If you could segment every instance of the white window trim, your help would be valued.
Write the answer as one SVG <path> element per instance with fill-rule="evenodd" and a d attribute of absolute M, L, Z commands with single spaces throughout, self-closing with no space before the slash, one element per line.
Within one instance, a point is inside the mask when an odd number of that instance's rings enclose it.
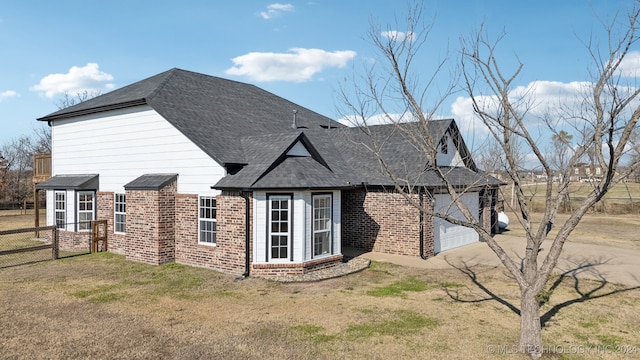
<path fill-rule="evenodd" d="M 332 194 L 313 194 L 312 197 L 312 235 L 311 239 L 312 253 L 312 258 L 315 259 L 333 255 L 332 254 L 333 252 L 332 246 L 333 242 L 333 198 Z M 319 230 L 316 229 L 316 220 L 315 213 L 316 207 L 315 200 L 323 198 L 328 199 L 329 221 L 329 225 L 327 229 Z M 328 252 L 321 254 L 315 254 L 316 234 L 320 233 L 328 233 Z"/>
<path fill-rule="evenodd" d="M 292 234 L 293 230 L 292 228 L 293 222 L 292 205 L 293 199 L 292 195 L 267 195 L 267 214 L 268 212 L 267 221 L 267 256 L 268 262 L 279 263 L 289 262 L 292 258 L 292 246 L 293 238 Z M 272 200 L 286 200 L 287 206 L 287 232 L 272 232 Z M 287 257 L 283 258 L 272 258 L 272 235 L 281 236 L 287 236 Z"/>
<path fill-rule="evenodd" d="M 199 196 L 198 201 L 198 245 L 214 246 L 213 247 L 217 246 L 217 209 L 216 196 Z M 202 236 L 202 225 L 203 220 L 205 222 L 209 222 L 213 224 L 213 242 L 207 241 L 202 241 L 201 234 Z M 213 206 L 208 208 L 213 211 L 213 218 L 206 217 L 202 217 L 202 199 L 209 199 L 213 201 Z"/>
<path fill-rule="evenodd" d="M 119 234 L 126 234 L 126 194 L 124 193 L 115 193 L 114 196 L 114 233 Z M 124 217 L 124 221 L 122 224 L 123 228 L 124 226 L 124 231 L 118 231 L 118 226 L 119 222 L 117 221 L 118 217 L 118 215 L 122 215 Z M 124 205 L 124 212 L 120 211 L 118 211 L 118 204 L 122 204 L 123 207 Z M 122 196 L 123 201 L 118 201 L 118 196 Z"/>
<path fill-rule="evenodd" d="M 66 191 L 62 190 L 54 190 L 54 225 L 56 225 L 56 228 L 62 230 L 66 230 L 67 224 L 66 225 L 67 219 L 67 215 L 66 210 L 67 206 L 66 201 Z M 64 222 L 61 227 L 58 223 L 58 219 L 57 214 L 61 212 L 64 216 Z M 61 204 L 63 205 L 63 209 L 59 209 L 58 206 L 60 203 L 57 198 L 58 194 L 62 195 L 62 199 Z"/>
<path fill-rule="evenodd" d="M 76 196 L 77 222 L 77 232 L 86 232 L 91 231 L 91 226 L 90 221 L 87 229 L 80 229 L 86 221 L 83 222 L 81 219 L 81 214 L 91 213 L 91 221 L 95 220 L 95 206 L 96 196 L 94 191 L 78 191 Z M 81 206 L 80 197 L 83 194 L 91 194 L 91 210 L 80 210 L 80 204 Z"/>

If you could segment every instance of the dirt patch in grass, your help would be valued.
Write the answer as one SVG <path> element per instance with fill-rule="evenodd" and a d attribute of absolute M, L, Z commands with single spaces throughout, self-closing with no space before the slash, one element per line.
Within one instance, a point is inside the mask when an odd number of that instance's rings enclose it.
<path fill-rule="evenodd" d="M 493 297 L 472 283 L 469 277 L 454 269 L 429 272 L 382 263 L 373 263 L 372 269 L 345 277 L 314 283 L 282 284 L 254 278 L 238 281 L 234 277 L 207 270 L 174 264 L 154 266 L 130 262 L 118 255 L 100 253 L 0 270 L 0 343 L 4 358 L 130 358 L 134 359 L 185 358 L 261 359 L 268 358 L 307 359 L 412 359 L 416 358 L 467 359 L 494 358 L 488 346 L 510 346 L 517 343 L 519 318 L 505 303 L 518 307 L 518 289 L 501 269 L 478 267 L 472 269 L 477 280 L 492 293 Z M 542 312 L 553 311 L 543 330 L 544 342 L 549 345 L 636 345 L 640 326 L 640 294 L 617 286 L 567 278 L 551 294 Z M 525 358 L 519 355 L 509 355 L 511 359 Z"/>

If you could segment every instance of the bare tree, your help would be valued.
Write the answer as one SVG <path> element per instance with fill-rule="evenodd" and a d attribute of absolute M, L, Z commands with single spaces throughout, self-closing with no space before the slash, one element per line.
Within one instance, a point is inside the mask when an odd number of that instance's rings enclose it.
<path fill-rule="evenodd" d="M 33 163 L 33 155 L 39 153 L 47 153 L 51 152 L 51 128 L 40 124 L 39 126 L 34 126 L 33 133 L 29 135 L 25 135 L 12 139 L 8 142 L 0 146 L 0 189 L 2 189 L 0 202 L 8 202 L 12 204 L 18 204 L 31 197 L 33 192 L 31 178 Z M 92 92 L 86 90 L 77 93 L 74 97 L 65 92 L 57 106 L 61 109 L 81 103 L 94 97 L 100 95 L 100 92 Z"/>
<path fill-rule="evenodd" d="M 639 24 L 640 7 L 637 0 L 627 16 L 617 17 L 605 27 L 608 45 L 604 50 L 596 47 L 595 42 L 584 44 L 594 63 L 593 80 L 584 92 L 583 105 L 572 114 L 565 112 L 563 121 L 571 125 L 582 136 L 573 147 L 569 147 L 565 172 L 585 156 L 593 154 L 594 160 L 603 170 L 601 181 L 593 184 L 593 189 L 563 224 L 556 224 L 558 208 L 568 191 L 569 176 L 562 176 L 559 185 L 553 186 L 554 167 L 538 138 L 529 131 L 530 111 L 536 102 L 533 92 L 514 94 L 517 79 L 523 66 L 517 58 L 515 67 L 505 66 L 498 60 L 496 49 L 504 35 L 492 41 L 482 29 L 462 42 L 461 62 L 462 86 L 472 102 L 476 120 L 482 123 L 499 146 L 503 161 L 503 167 L 514 187 L 517 220 L 512 224 L 522 226 L 526 234 L 525 257 L 521 259 L 510 256 L 470 212 L 461 198 L 471 187 L 459 188 L 448 181 L 446 170 L 437 166 L 437 143 L 428 130 L 429 124 L 449 91 L 437 92 L 433 85 L 433 79 L 443 72 L 446 61 L 437 64 L 434 74 L 423 81 L 413 66 L 413 61 L 426 40 L 430 28 L 422 21 L 422 6 L 415 5 L 409 9 L 405 24 L 394 24 L 407 29 L 402 37 L 392 28 L 383 29 L 374 24 L 368 34 L 384 60 L 367 69 L 362 81 L 355 82 L 355 96 L 343 91 L 346 108 L 371 139 L 368 146 L 378 159 L 381 167 L 394 182 L 396 190 L 421 211 L 456 224 L 473 228 L 499 258 L 520 288 L 520 330 L 519 349 L 534 358 L 541 357 L 542 347 L 539 294 L 544 290 L 566 241 L 586 212 L 616 184 L 638 167 L 636 162 L 623 169 L 619 167 L 629 145 L 640 114 L 639 98 L 640 90 L 631 84 L 625 84 L 620 67 L 638 37 L 636 30 Z M 423 152 L 431 165 L 424 170 L 434 172 L 442 181 L 453 202 L 464 216 L 463 220 L 414 200 L 415 182 L 384 157 L 381 150 L 388 138 L 380 138 L 367 122 L 373 114 L 380 114 L 390 122 L 396 124 L 395 131 Z M 516 155 L 520 150 L 535 158 L 547 179 L 544 189 L 545 206 L 540 223 L 534 223 L 521 176 L 521 161 Z M 546 255 L 541 255 L 542 245 L 554 223 L 559 228 Z M 414 120 L 411 125 L 403 124 L 398 119 Z M 571 140 L 564 136 L 563 143 Z"/>
<path fill-rule="evenodd" d="M 57 106 L 59 110 L 61 110 L 83 102 L 98 96 L 101 95 L 101 91 L 95 91 L 83 90 L 76 93 L 75 96 L 70 95 L 66 90 L 58 101 Z"/>
<path fill-rule="evenodd" d="M 563 172 L 567 168 L 567 164 L 570 159 L 570 149 L 573 136 L 564 130 L 560 130 L 552 135 L 552 143 L 553 151 L 550 155 L 550 163 L 557 171 Z"/>
<path fill-rule="evenodd" d="M 35 152 L 35 148 L 31 139 L 27 136 L 21 136 L 0 147 L 0 153 L 4 159 L 3 179 L 1 179 L 4 188 L 2 201 L 8 202 L 14 205 L 22 203 L 25 199 L 29 198 L 32 193 L 31 173 L 32 169 L 32 157 Z"/>

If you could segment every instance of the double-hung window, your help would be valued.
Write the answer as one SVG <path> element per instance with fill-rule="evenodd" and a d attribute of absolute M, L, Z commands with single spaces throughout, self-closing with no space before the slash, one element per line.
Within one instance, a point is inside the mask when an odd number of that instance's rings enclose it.
<path fill-rule="evenodd" d="M 216 201 L 215 197 L 207 196 L 201 196 L 199 200 L 199 243 L 212 245 L 216 245 Z"/>
<path fill-rule="evenodd" d="M 319 256 L 331 253 L 330 245 L 331 247 L 332 213 L 332 196 L 329 194 L 313 195 L 313 256 Z"/>
<path fill-rule="evenodd" d="M 94 192 L 90 191 L 79 191 L 78 194 L 78 231 L 87 231 L 91 229 L 91 221 L 94 220 Z"/>
<path fill-rule="evenodd" d="M 117 233 L 126 233 L 126 195 L 121 193 L 116 193 L 114 200 L 114 231 Z"/>
<path fill-rule="evenodd" d="M 54 191 L 55 205 L 55 222 L 57 229 L 66 229 L 66 191 Z"/>
<path fill-rule="evenodd" d="M 284 196 L 278 195 L 269 197 L 269 211 L 268 209 L 269 222 L 270 259 L 287 259 L 289 256 L 290 240 L 290 226 L 291 204 L 291 197 L 286 195 Z"/>

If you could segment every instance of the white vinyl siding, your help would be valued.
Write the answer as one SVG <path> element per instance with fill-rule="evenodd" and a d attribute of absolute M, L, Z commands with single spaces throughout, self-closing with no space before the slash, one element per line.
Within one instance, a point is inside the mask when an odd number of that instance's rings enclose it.
<path fill-rule="evenodd" d="M 116 193 L 114 197 L 114 231 L 117 233 L 126 233 L 126 195 L 121 193 Z"/>
<path fill-rule="evenodd" d="M 154 173 L 178 173 L 178 192 L 206 195 L 215 195 L 219 192 L 209 188 L 225 175 L 224 169 L 209 156 L 160 115 L 147 105 L 104 113 L 93 114 L 71 119 L 53 121 L 52 132 L 52 144 L 53 148 L 52 167 L 53 174 L 86 174 L 89 169 L 100 176 L 100 191 L 123 192 L 123 186 L 143 174 Z M 106 113 L 112 115 L 105 118 Z"/>
<path fill-rule="evenodd" d="M 461 155 L 455 144 L 451 135 L 447 132 L 438 144 L 438 150 L 436 155 L 436 159 L 439 166 L 465 167 L 465 165 Z"/>
<path fill-rule="evenodd" d="M 304 145 L 299 141 L 287 152 L 286 156 L 302 157 L 310 157 L 311 155 Z"/>

